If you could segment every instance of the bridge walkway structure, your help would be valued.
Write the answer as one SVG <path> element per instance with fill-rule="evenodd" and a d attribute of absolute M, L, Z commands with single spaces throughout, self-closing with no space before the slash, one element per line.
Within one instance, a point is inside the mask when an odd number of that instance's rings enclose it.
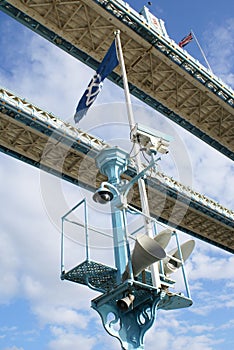
<path fill-rule="evenodd" d="M 99 138 L 82 131 L 33 105 L 25 100 L 18 97 L 5 89 L 0 88 L 0 150 L 6 154 L 57 176 L 74 184 L 94 192 L 106 178 L 100 173 L 95 164 L 95 158 L 101 150 L 110 146 Z M 181 184 L 163 173 L 152 173 L 146 179 L 148 190 L 151 216 L 164 223 L 234 254 L 234 212 L 225 208 L 211 199 Z M 130 195 L 131 199 L 129 204 L 138 210 L 141 206 L 138 188 L 136 185 Z M 124 179 L 131 180 L 136 174 L 135 166 L 133 161 L 123 175 Z"/>
<path fill-rule="evenodd" d="M 233 160 L 234 156 L 234 94 L 232 89 L 190 55 L 169 37 L 165 31 L 158 30 L 147 17 L 136 11 L 125 2 L 120 0 L 73 0 L 61 1 L 45 0 L 0 0 L 0 9 L 18 21 L 79 60 L 96 70 L 99 64 L 110 46 L 113 39 L 113 33 L 116 29 L 120 29 L 122 46 L 131 93 L 139 99 Z M 123 88 L 123 84 L 120 68 L 118 66 L 109 77 L 113 82 Z"/>

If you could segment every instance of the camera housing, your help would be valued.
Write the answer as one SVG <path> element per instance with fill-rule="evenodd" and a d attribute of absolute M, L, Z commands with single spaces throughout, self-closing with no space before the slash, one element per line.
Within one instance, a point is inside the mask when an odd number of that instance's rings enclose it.
<path fill-rule="evenodd" d="M 158 152 L 164 154 L 168 153 L 168 150 L 170 141 L 172 141 L 172 137 L 169 136 L 159 131 L 143 125 L 139 123 L 137 123 L 131 131 L 131 132 L 130 136 L 132 141 L 135 142 L 139 143 L 149 154 Z"/>
<path fill-rule="evenodd" d="M 113 194 L 109 189 L 104 187 L 100 187 L 94 194 L 93 196 L 93 200 L 97 203 L 101 204 L 105 204 L 109 202 L 113 199 L 114 195 Z"/>

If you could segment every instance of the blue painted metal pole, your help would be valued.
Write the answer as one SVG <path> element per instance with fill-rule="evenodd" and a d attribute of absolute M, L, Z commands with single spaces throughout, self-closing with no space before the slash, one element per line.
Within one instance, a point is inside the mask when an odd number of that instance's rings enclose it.
<path fill-rule="evenodd" d="M 108 177 L 109 186 L 115 196 L 111 202 L 115 263 L 117 270 L 117 283 L 118 287 L 110 293 L 104 294 L 92 302 L 92 306 L 101 316 L 104 327 L 109 334 L 119 339 L 123 350 L 144 350 L 143 340 L 145 332 L 151 327 L 156 316 L 156 312 L 157 306 L 160 300 L 160 294 L 156 289 L 145 286 L 138 287 L 134 286 L 133 274 L 132 270 L 129 245 L 128 242 L 125 207 L 121 197 L 129 187 L 121 186 L 121 174 L 125 171 L 128 161 L 128 154 L 120 149 L 116 148 L 102 150 L 96 158 L 96 163 L 101 172 Z M 118 306 L 117 301 L 121 302 L 122 298 L 126 298 L 130 301 L 129 310 L 127 311 Z M 122 283 L 122 276 L 128 266 L 131 280 Z M 143 288 L 144 294 L 139 293 L 138 288 Z M 134 299 L 135 308 L 131 304 Z M 108 318 L 112 316 L 112 321 Z"/>
<path fill-rule="evenodd" d="M 125 230 L 124 223 L 125 221 L 123 215 L 124 217 L 124 212 L 121 210 L 116 209 L 113 204 L 111 205 L 112 209 L 112 216 L 113 234 L 114 244 L 115 262 L 117 270 L 117 282 L 119 285 L 122 281 L 122 276 L 125 271 L 128 261 L 127 246 Z"/>
<path fill-rule="evenodd" d="M 113 234 L 114 245 L 115 263 L 117 270 L 117 283 L 120 284 L 122 280 L 122 275 L 126 268 L 128 261 L 128 257 L 126 239 L 126 232 L 125 219 L 124 217 L 125 213 L 122 209 L 118 209 L 116 206 L 115 199 L 117 199 L 119 195 L 117 188 L 116 189 L 113 200 L 111 203 Z M 128 153 L 116 147 L 103 150 L 96 158 L 96 163 L 102 173 L 108 177 L 108 182 L 113 185 L 113 189 L 120 184 L 121 179 L 120 177 L 122 173 L 126 170 L 128 163 Z"/>

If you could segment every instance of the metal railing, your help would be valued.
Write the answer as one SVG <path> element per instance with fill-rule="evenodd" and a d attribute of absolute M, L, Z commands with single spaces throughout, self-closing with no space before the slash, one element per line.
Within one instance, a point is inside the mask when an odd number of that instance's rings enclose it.
<path fill-rule="evenodd" d="M 88 215 L 88 205 L 86 199 L 84 198 L 65 214 L 61 218 L 62 222 L 61 237 L 61 276 L 67 273 L 65 266 L 64 255 L 64 241 L 65 237 L 72 239 L 66 234 L 65 225 L 66 222 L 70 224 L 84 229 L 83 233 L 85 237 L 85 263 L 95 264 L 108 268 L 111 275 L 115 271 L 115 267 L 111 267 L 104 262 L 97 262 L 92 259 L 92 254 L 90 240 L 91 232 L 94 232 L 101 236 L 107 237 L 109 239 L 113 240 L 113 235 L 97 229 L 93 226 L 89 224 Z M 187 298 L 191 299 L 191 296 L 182 253 L 179 240 L 178 234 L 174 229 L 172 233 L 172 238 L 175 237 L 176 248 L 179 254 L 179 258 L 176 257 L 167 253 L 165 257 L 179 264 L 181 268 L 184 286 Z M 155 219 L 147 216 L 140 211 L 129 205 L 127 211 L 129 215 L 137 215 L 141 219 L 145 217 L 150 220 L 156 236 L 158 233 L 158 227 L 163 228 L 167 228 L 169 227 L 159 222 Z M 176 282 L 168 276 L 164 275 L 163 261 L 159 261 L 159 265 L 160 277 L 162 284 L 168 288 L 170 287 L 174 288 Z M 144 225 L 141 225 L 130 231 L 126 228 L 128 242 L 131 241 L 136 242 L 138 235 L 142 235 L 142 231 L 144 230 Z M 69 216 L 75 212 L 78 208 L 82 208 L 83 218 L 79 216 L 79 221 L 69 218 Z M 152 286 L 151 274 L 149 270 L 146 270 L 147 278 L 146 282 L 139 276 L 138 283 L 145 283 Z M 94 288 L 89 281 L 87 277 L 87 285 L 91 288 L 104 292 L 99 288 Z M 77 241 L 79 241 L 80 232 L 78 228 L 77 233 Z M 128 228 L 130 220 L 127 217 L 126 225 Z M 78 267 L 84 264 L 84 260 L 83 262 L 78 262 Z M 129 256 L 129 262 L 131 265 L 131 256 Z M 98 270 L 97 271 L 96 279 L 98 279 Z M 112 288 L 116 287 L 115 282 Z M 104 278 L 100 275 L 100 279 Z"/>

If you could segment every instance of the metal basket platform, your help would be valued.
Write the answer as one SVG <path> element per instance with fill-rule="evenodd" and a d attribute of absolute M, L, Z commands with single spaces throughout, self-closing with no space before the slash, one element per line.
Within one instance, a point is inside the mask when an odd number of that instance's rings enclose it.
<path fill-rule="evenodd" d="M 192 299 L 185 296 L 181 293 L 173 293 L 167 290 L 160 291 L 156 288 L 140 282 L 133 280 L 127 280 L 121 284 L 110 292 L 103 294 L 92 301 L 92 306 L 95 310 L 102 305 L 111 305 L 114 311 L 118 310 L 116 302 L 118 300 L 129 294 L 133 294 L 135 298 L 133 304 L 135 309 L 137 309 L 143 305 L 147 305 L 157 299 L 159 300 L 158 305 L 158 309 L 171 310 L 175 309 L 179 309 L 188 307 L 192 305 Z M 130 312 L 131 308 L 130 309 L 125 312 Z"/>
<path fill-rule="evenodd" d="M 86 260 L 67 272 L 64 271 L 61 276 L 61 279 L 64 280 L 65 279 L 77 283 L 89 286 L 91 288 L 103 292 L 107 292 L 111 290 L 117 286 L 116 278 L 117 272 L 115 268 L 102 264 L 92 261 Z"/>

